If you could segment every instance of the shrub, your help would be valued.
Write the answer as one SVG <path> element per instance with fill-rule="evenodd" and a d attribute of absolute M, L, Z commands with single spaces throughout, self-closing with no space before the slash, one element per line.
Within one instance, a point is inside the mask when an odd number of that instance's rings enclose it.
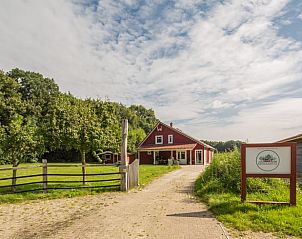
<path fill-rule="evenodd" d="M 209 165 L 198 179 L 196 183 L 196 189 L 205 191 L 210 192 L 210 191 L 221 192 L 230 191 L 236 193 L 240 191 L 240 154 L 238 150 L 233 150 L 235 151 L 224 153 L 219 153 L 214 156 L 213 162 Z"/>
<path fill-rule="evenodd" d="M 240 152 L 238 149 L 232 150 L 234 151 L 223 153 L 219 153 L 215 155 L 212 164 L 208 166 L 198 179 L 196 182 L 196 191 L 199 193 L 211 192 L 230 193 L 240 194 L 241 176 L 241 165 Z M 267 192 L 273 188 L 286 186 L 286 182 L 284 180 L 267 178 L 263 179 L 248 178 L 247 184 L 247 188 L 248 192 Z"/>

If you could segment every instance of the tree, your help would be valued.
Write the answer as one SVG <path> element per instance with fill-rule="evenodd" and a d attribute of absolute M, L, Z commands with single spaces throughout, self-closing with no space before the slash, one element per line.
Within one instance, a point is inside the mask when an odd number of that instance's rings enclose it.
<path fill-rule="evenodd" d="M 134 128 L 133 130 L 132 126 L 130 129 L 129 127 L 128 142 L 128 151 L 134 153 L 132 152 L 136 152 L 137 147 L 142 141 L 146 136 L 146 135 L 145 131 L 141 128 Z"/>
<path fill-rule="evenodd" d="M 100 126 L 103 130 L 103 142 L 101 143 L 101 147 L 105 150 L 107 150 L 115 152 L 120 152 L 121 138 L 121 121 L 119 121 L 116 113 L 116 109 L 114 105 L 110 102 L 106 101 L 94 100 L 89 99 L 85 101 L 90 104 L 90 105 L 93 109 L 95 113 L 99 123 L 99 128 Z"/>
<path fill-rule="evenodd" d="M 132 105 L 128 108 L 137 115 L 138 121 L 137 125 L 134 126 L 142 128 L 145 132 L 146 134 L 150 132 L 158 121 L 158 120 L 155 116 L 155 114 L 153 110 L 151 109 L 146 109 L 144 106 L 140 105 Z"/>
<path fill-rule="evenodd" d="M 41 74 L 33 72 L 28 71 L 24 71 L 16 68 L 7 73 L 8 77 L 15 79 L 15 81 L 19 83 L 20 87 L 19 88 L 19 92 L 21 93 L 23 101 L 29 102 L 27 112 L 29 115 L 44 116 L 48 111 L 51 105 L 52 105 L 59 93 L 59 86 L 55 83 L 53 79 L 45 78 Z"/>
<path fill-rule="evenodd" d="M 86 170 L 85 166 L 86 162 L 86 153 L 94 151 L 103 147 L 107 139 L 106 134 L 104 134 L 104 130 L 101 125 L 89 101 L 76 100 L 75 111 L 73 117 L 77 117 L 72 120 L 73 124 L 74 123 L 73 127 L 76 127 L 76 133 L 70 135 L 72 140 L 74 144 L 72 147 L 76 149 L 80 152 L 80 156 L 82 164 L 83 184 L 85 184 L 85 180 Z"/>
<path fill-rule="evenodd" d="M 213 141 L 201 140 L 204 142 L 210 145 L 215 148 L 218 152 L 225 152 L 234 150 L 236 148 L 240 148 L 240 147 L 243 142 L 238 140 L 231 140 L 223 142 L 224 141 Z"/>
<path fill-rule="evenodd" d="M 61 94 L 57 99 L 55 105 L 54 110 L 48 118 L 48 121 L 45 127 L 52 129 L 48 131 L 45 129 L 45 133 L 52 143 L 49 146 L 50 150 L 60 148 L 64 150 L 78 150 L 82 164 L 83 179 L 83 183 L 85 183 L 85 176 L 86 172 L 85 168 L 86 160 L 86 154 L 105 147 L 108 142 L 108 137 L 104 132 L 104 128 L 101 123 L 96 114 L 91 101 L 78 99 L 69 94 Z"/>
<path fill-rule="evenodd" d="M 26 161 L 41 155 L 48 156 L 44 153 L 60 153 L 79 152 L 83 164 L 86 164 L 86 154 L 93 154 L 94 151 L 101 152 L 107 150 L 117 153 L 120 152 L 121 136 L 121 123 L 122 119 L 128 119 L 129 125 L 129 132 L 128 151 L 134 152 L 138 144 L 152 128 L 157 121 L 153 110 L 144 107 L 140 105 L 133 105 L 128 107 L 120 103 L 90 99 L 79 99 L 70 94 L 61 93 L 58 86 L 53 79 L 47 78 L 38 73 L 28 71 L 24 71 L 16 68 L 7 73 L 0 70 L 0 163 L 6 163 L 11 162 L 16 165 L 20 162 Z M 20 146 L 28 150 L 27 154 L 22 149 L 18 158 L 18 162 L 12 162 L 13 158 L 9 152 L 19 152 Z M 19 144 L 14 145 L 9 143 L 10 139 L 17 140 L 17 136 L 16 131 L 20 133 Z M 26 146 L 26 137 L 32 138 L 27 142 L 31 147 Z M 33 147 L 32 142 L 36 142 Z M 31 152 L 33 148 L 36 152 Z"/>
<path fill-rule="evenodd" d="M 15 114 L 21 114 L 24 110 L 24 103 L 22 102 L 21 95 L 19 92 L 20 88 L 19 84 L 13 79 L 7 76 L 6 76 L 4 72 L 0 71 L 0 124 L 3 126 L 8 125 L 11 121 Z"/>
<path fill-rule="evenodd" d="M 16 114 L 12 120 L 4 129 L 2 143 L 2 147 L 3 153 L 10 161 L 13 165 L 13 167 L 17 167 L 21 162 L 25 162 L 29 159 L 35 159 L 39 154 L 38 145 L 38 141 L 36 135 L 36 126 L 30 121 L 25 121 L 23 116 Z M 16 180 L 16 176 L 17 170 L 13 169 L 12 191 L 15 191 Z"/>
<path fill-rule="evenodd" d="M 5 132 L 4 127 L 0 125 L 0 164 L 7 164 L 11 161 L 8 160 L 10 159 L 6 157 L 4 152 L 3 149 L 4 151 L 3 147 L 5 140 Z"/>

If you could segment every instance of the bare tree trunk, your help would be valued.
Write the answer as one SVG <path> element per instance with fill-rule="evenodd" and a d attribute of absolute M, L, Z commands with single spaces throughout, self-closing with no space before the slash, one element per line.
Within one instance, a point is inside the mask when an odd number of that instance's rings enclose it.
<path fill-rule="evenodd" d="M 86 181 L 86 162 L 85 155 L 85 151 L 80 151 L 81 156 L 82 168 L 83 181 L 83 185 L 85 185 Z"/>

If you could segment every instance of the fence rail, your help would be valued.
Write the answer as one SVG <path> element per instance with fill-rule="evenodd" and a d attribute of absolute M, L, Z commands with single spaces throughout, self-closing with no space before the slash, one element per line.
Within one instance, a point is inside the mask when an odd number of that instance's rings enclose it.
<path fill-rule="evenodd" d="M 0 168 L 0 171 L 11 170 L 13 171 L 12 177 L 6 177 L 0 178 L 0 182 L 11 180 L 11 184 L 5 185 L 0 185 L 0 194 L 7 194 L 28 192 L 41 191 L 45 193 L 49 190 L 71 189 L 100 188 L 106 188 L 110 187 L 113 188 L 117 187 L 124 191 L 138 186 L 139 173 L 139 161 L 137 158 L 135 161 L 125 167 L 121 166 L 119 172 L 90 173 L 86 173 L 86 170 L 81 170 L 81 173 L 49 173 L 48 168 L 64 168 L 77 167 L 81 168 L 111 166 L 118 166 L 115 164 L 81 164 L 83 165 L 75 164 L 47 164 L 47 160 L 42 160 L 42 165 L 27 166 L 3 168 Z M 17 170 L 34 169 L 36 168 L 42 168 L 41 173 L 17 176 Z M 30 179 L 36 177 L 35 181 L 29 182 L 22 182 L 18 183 L 19 179 Z M 29 185 L 34 185 L 24 190 L 20 190 L 20 187 L 25 187 Z M 70 184 L 76 184 L 81 182 L 83 186 L 75 185 L 67 185 Z M 72 179 L 74 177 L 81 177 L 82 180 Z M 86 183 L 91 183 L 95 185 L 86 185 Z M 36 189 L 35 185 L 42 185 Z M 86 179 L 91 176 L 95 179 Z M 60 180 L 60 177 L 65 177 L 65 179 Z M 117 175 L 119 177 L 109 177 Z M 51 177 L 57 177 L 52 180 Z M 102 176 L 106 178 L 98 178 Z M 39 176 L 42 180 L 38 180 Z M 11 188 L 11 190 L 4 190 Z"/>
<path fill-rule="evenodd" d="M 121 175 L 124 172 L 116 172 L 94 173 L 86 173 L 86 170 L 81 173 L 48 173 L 48 168 L 65 167 L 101 167 L 105 165 L 101 164 L 86 164 L 82 165 L 70 164 L 47 164 L 47 160 L 43 160 L 43 164 L 39 165 L 29 166 L 15 167 L 5 168 L 1 168 L 0 171 L 9 170 L 13 170 L 13 177 L 8 177 L 0 178 L 0 181 L 12 180 L 10 185 L 0 185 L 0 189 L 11 188 L 11 191 L 0 191 L 0 194 L 6 194 L 27 192 L 40 191 L 47 192 L 47 190 L 71 189 L 96 188 L 121 187 Z M 42 173 L 38 174 L 33 174 L 27 175 L 17 176 L 16 171 L 22 169 L 33 169 L 35 168 L 42 168 Z M 37 181 L 31 182 L 17 183 L 17 179 L 34 178 L 38 177 L 42 177 L 42 181 L 35 180 Z M 82 180 L 70 179 L 64 180 L 54 179 L 52 180 L 48 178 L 53 176 L 58 177 L 82 177 Z M 25 190 L 17 190 L 19 186 L 38 185 L 43 185 L 37 188 L 29 188 Z M 104 182 L 109 182 L 110 185 L 84 185 L 87 183 L 101 183 Z M 85 179 L 90 176 L 97 177 L 105 176 L 105 178 Z M 66 185 L 72 183 L 82 183 L 82 186 Z M 120 177 L 108 178 L 108 176 L 114 176 L 117 175 Z"/>
<path fill-rule="evenodd" d="M 47 167 L 92 167 L 109 166 L 117 166 L 117 164 L 87 164 L 83 165 L 75 164 L 48 164 Z M 39 168 L 43 167 L 43 164 L 39 164 L 41 165 L 24 166 L 18 167 L 14 167 L 0 168 L 0 171 L 14 170 L 23 169 L 28 169 Z"/>

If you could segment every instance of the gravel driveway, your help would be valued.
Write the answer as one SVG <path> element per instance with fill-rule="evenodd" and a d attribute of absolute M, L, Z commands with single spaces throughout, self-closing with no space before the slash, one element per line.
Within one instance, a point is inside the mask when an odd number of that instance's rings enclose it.
<path fill-rule="evenodd" d="M 36 202 L 0 206 L 0 238 L 57 238 L 87 238 L 91 239 L 96 238 L 106 239 L 113 238 L 157 238 L 166 239 L 181 238 L 200 239 L 205 238 L 226 239 L 224 231 L 219 223 L 206 208 L 202 203 L 198 203 L 192 195 L 193 183 L 203 168 L 200 166 L 195 165 L 193 166 L 183 166 L 182 169 L 172 172 L 158 179 L 140 191 L 134 190 L 127 193 L 116 192 L 75 198 L 34 201 Z"/>

